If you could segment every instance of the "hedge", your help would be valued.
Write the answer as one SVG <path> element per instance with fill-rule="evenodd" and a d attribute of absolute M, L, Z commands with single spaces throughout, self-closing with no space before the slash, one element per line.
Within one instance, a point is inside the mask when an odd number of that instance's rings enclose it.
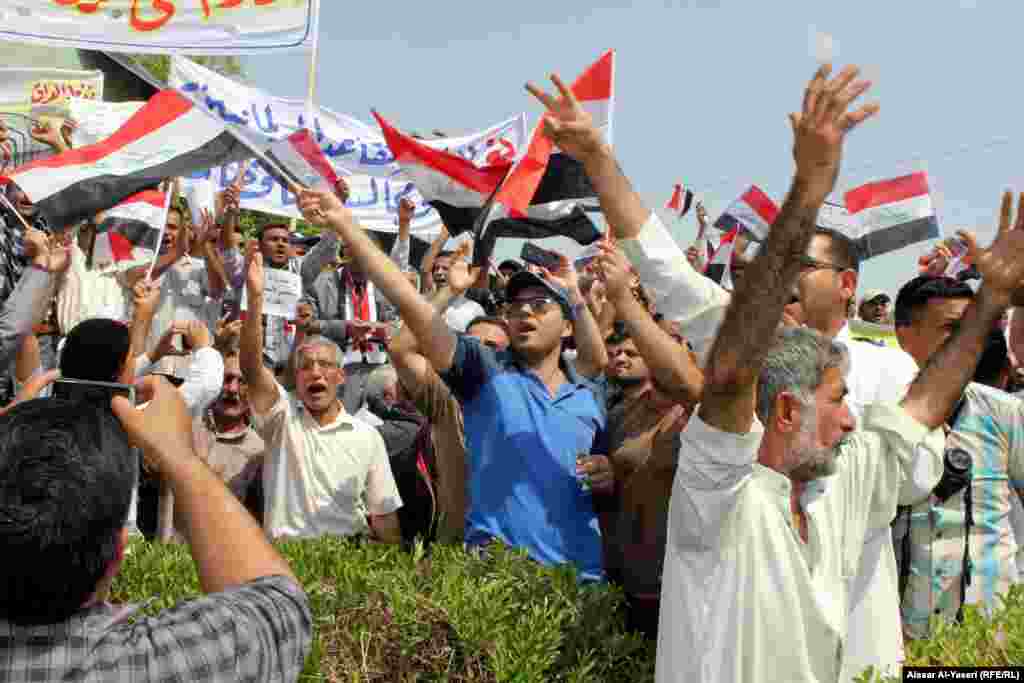
<path fill-rule="evenodd" d="M 624 631 L 621 618 L 622 594 L 614 587 L 578 586 L 571 570 L 543 568 L 508 549 L 496 548 L 484 556 L 452 546 L 434 545 L 429 552 L 327 538 L 277 544 L 309 594 L 315 622 L 314 644 L 302 681 L 345 681 L 349 683 L 427 681 L 474 682 L 592 681 L 631 682 L 653 680 L 655 645 Z M 932 640 L 908 644 L 908 664 L 1008 665 L 1024 662 L 1024 589 L 1017 586 L 991 621 L 969 609 L 963 627 L 940 626 Z M 186 547 L 135 542 L 113 589 L 112 601 L 139 602 L 158 596 L 145 610 L 151 614 L 200 593 L 197 574 Z"/>

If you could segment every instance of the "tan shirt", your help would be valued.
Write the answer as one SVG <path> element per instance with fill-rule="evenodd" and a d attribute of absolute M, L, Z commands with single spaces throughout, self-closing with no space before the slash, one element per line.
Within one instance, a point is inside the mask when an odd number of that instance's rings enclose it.
<path fill-rule="evenodd" d="M 436 372 L 430 370 L 428 380 L 422 385 L 406 388 L 418 410 L 430 420 L 432 427 L 431 433 L 438 473 L 437 487 L 439 512 L 439 534 L 442 540 L 459 543 L 464 537 L 467 500 L 466 473 L 466 454 L 464 442 L 464 421 L 461 407 L 446 385 Z"/>
<path fill-rule="evenodd" d="M 369 533 L 367 515 L 379 516 L 395 512 L 402 503 L 391 469 L 384 441 L 376 429 L 346 413 L 343 407 L 335 420 L 326 426 L 320 426 L 308 413 L 297 397 L 290 395 L 278 384 L 279 398 L 265 415 L 254 414 L 254 425 L 267 447 L 263 476 L 265 505 L 264 524 L 271 537 L 316 537 L 324 535 L 350 536 Z"/>

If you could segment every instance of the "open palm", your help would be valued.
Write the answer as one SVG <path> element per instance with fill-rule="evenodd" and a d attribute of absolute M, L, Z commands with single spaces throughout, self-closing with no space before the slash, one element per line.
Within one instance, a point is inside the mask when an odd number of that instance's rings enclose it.
<path fill-rule="evenodd" d="M 966 231 L 959 231 L 958 235 L 968 246 L 968 255 L 980 273 L 985 286 L 998 293 L 1002 293 L 1012 296 L 1014 305 L 1021 305 L 1024 301 L 1024 193 L 1019 196 L 1016 220 L 1013 219 L 1013 192 L 1005 192 L 1002 199 L 999 226 L 995 241 L 986 249 L 980 249 L 973 234 Z"/>

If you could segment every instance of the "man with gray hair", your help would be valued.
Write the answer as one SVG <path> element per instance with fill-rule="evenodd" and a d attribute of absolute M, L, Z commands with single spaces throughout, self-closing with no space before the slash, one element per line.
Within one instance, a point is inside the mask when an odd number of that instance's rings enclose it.
<path fill-rule="evenodd" d="M 971 376 L 989 330 L 1010 302 L 1024 293 L 1024 231 L 1001 230 L 994 245 L 978 255 L 986 286 L 962 327 L 917 376 L 900 405 L 877 403 L 865 407 L 863 429 L 854 434 L 854 419 L 847 401 L 846 359 L 844 347 L 807 328 L 777 332 L 794 285 L 804 270 L 818 212 L 836 183 L 845 134 L 876 112 L 876 105 L 846 111 L 870 84 L 856 81 L 857 69 L 850 67 L 829 81 L 830 65 L 821 66 L 804 93 L 802 111 L 791 115 L 796 170 L 791 189 L 767 240 L 736 290 L 703 371 L 702 403 L 684 430 L 669 514 L 656 681 L 836 681 L 847 672 L 848 608 L 854 596 L 848 580 L 857 571 L 868 535 L 887 529 L 898 503 L 924 499 L 941 474 L 944 437 L 941 427 Z M 621 194 L 634 195 L 602 144 L 594 142 L 587 115 L 561 83 L 562 100 L 546 96 L 555 145 L 582 160 L 595 186 L 621 187 Z M 608 216 L 610 223 L 645 214 L 638 200 Z M 679 357 L 695 371 L 692 359 Z"/>
<path fill-rule="evenodd" d="M 369 536 L 388 543 L 401 540 L 397 511 L 403 504 L 391 470 L 384 441 L 375 428 L 349 415 L 338 398 L 338 389 L 344 382 L 343 355 L 337 344 L 322 336 L 307 337 L 294 353 L 296 395 L 289 395 L 264 365 L 262 351 L 263 270 L 262 255 L 252 246 L 248 253 L 247 279 L 249 311 L 242 329 L 239 363 L 248 386 L 254 425 L 267 447 L 263 472 L 265 529 L 273 537 L 314 537 L 322 535 Z"/>

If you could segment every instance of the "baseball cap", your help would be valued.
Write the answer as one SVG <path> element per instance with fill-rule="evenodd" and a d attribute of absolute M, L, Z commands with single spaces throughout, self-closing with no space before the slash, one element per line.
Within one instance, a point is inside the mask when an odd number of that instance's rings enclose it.
<path fill-rule="evenodd" d="M 883 297 L 886 301 L 891 301 L 891 297 L 883 290 L 879 289 L 872 289 L 865 292 L 864 296 L 861 299 L 861 304 L 867 303 Z"/>
<path fill-rule="evenodd" d="M 498 270 L 507 269 L 513 270 L 514 272 L 518 272 L 523 270 L 522 264 L 517 261 L 513 259 L 506 259 L 496 266 Z"/>
<path fill-rule="evenodd" d="M 573 322 L 575 317 L 569 304 L 568 293 L 565 289 L 557 286 L 536 274 L 527 270 L 522 270 L 511 277 L 506 288 L 506 302 L 514 300 L 517 294 L 524 289 L 536 287 L 546 290 L 560 305 L 566 318 Z"/>

